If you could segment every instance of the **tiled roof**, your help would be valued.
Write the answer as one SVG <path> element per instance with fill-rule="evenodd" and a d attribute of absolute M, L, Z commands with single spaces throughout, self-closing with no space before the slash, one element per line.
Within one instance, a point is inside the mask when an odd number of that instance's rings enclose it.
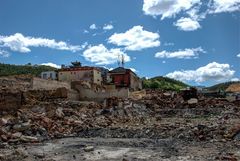
<path fill-rule="evenodd" d="M 119 68 L 116 68 L 110 71 L 110 73 L 123 73 L 127 72 L 128 69 L 126 69 L 122 67 L 117 67 Z"/>
<path fill-rule="evenodd" d="M 80 67 L 68 68 L 59 69 L 59 72 L 66 71 L 79 71 L 90 70 L 94 70 L 101 71 L 97 68 L 95 67 L 91 67 L 85 66 L 84 67 Z"/>

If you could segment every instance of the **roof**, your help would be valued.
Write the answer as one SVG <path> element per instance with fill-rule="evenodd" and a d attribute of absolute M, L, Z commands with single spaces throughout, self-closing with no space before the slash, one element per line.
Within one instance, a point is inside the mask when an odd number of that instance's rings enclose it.
<path fill-rule="evenodd" d="M 83 66 L 85 67 L 80 67 L 66 68 L 59 69 L 59 72 L 68 71 L 81 71 L 90 70 L 94 70 L 101 71 L 97 68 L 95 67 Z"/>
<path fill-rule="evenodd" d="M 231 84 L 226 90 L 226 92 L 229 92 L 240 93 L 240 83 L 233 83 L 235 84 Z"/>
<path fill-rule="evenodd" d="M 117 67 L 119 68 L 116 68 L 110 71 L 110 73 L 126 73 L 127 71 L 128 70 L 122 67 Z"/>
<path fill-rule="evenodd" d="M 56 73 L 56 71 L 42 71 L 44 72 L 40 72 L 43 73 Z"/>
<path fill-rule="evenodd" d="M 139 77 L 135 74 L 137 73 L 135 73 L 130 69 L 128 69 L 123 67 L 120 67 L 116 68 L 110 71 L 109 73 L 114 74 L 125 74 L 126 72 L 130 72 L 137 77 Z"/>

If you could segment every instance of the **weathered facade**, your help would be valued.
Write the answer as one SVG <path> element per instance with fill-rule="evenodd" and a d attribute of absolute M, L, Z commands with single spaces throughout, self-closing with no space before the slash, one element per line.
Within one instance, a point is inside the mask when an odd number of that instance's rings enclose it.
<path fill-rule="evenodd" d="M 117 87 L 125 87 L 129 88 L 133 90 L 138 90 L 142 89 L 142 82 L 141 80 L 134 72 L 129 69 L 127 69 L 122 67 L 118 67 L 109 72 L 110 74 L 111 80 L 112 78 L 112 84 L 113 82 L 116 86 Z"/>
<path fill-rule="evenodd" d="M 58 73 L 58 80 L 60 81 L 64 81 L 68 82 L 77 81 L 81 80 L 91 82 L 91 83 L 102 84 L 102 78 L 101 73 L 97 68 L 93 67 L 75 67 L 73 68 L 68 68 L 60 69 Z"/>
<path fill-rule="evenodd" d="M 44 79 L 57 80 L 57 72 L 53 71 L 45 71 L 47 72 L 42 72 L 41 74 L 41 78 Z"/>

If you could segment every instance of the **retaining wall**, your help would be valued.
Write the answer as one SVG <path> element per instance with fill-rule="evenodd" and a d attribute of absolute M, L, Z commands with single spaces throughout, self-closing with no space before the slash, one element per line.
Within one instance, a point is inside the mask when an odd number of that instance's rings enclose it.
<path fill-rule="evenodd" d="M 129 90 L 130 89 L 124 88 L 119 89 L 107 90 L 95 91 L 91 89 L 87 89 L 81 86 L 76 86 L 76 88 L 77 88 L 79 92 L 79 96 L 80 100 L 97 101 L 102 101 L 106 98 L 114 97 L 123 98 L 128 98 L 130 93 Z"/>
<path fill-rule="evenodd" d="M 39 78 L 34 77 L 32 80 L 31 85 L 32 89 L 37 89 L 52 90 L 59 88 L 64 87 L 69 90 L 71 89 L 70 83 L 66 82 L 62 82 L 53 80 L 47 80 Z"/>

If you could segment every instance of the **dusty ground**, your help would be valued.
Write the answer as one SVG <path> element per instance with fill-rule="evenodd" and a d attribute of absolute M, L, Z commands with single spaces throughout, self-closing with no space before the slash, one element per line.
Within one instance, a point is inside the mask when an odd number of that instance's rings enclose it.
<path fill-rule="evenodd" d="M 9 153 L 8 160 L 21 160 L 25 161 L 38 160 L 46 160 L 50 161 L 57 160 L 61 161 L 70 160 L 102 161 L 121 161 L 125 160 L 134 161 L 140 161 L 145 160 L 149 161 L 164 160 L 168 161 L 169 160 L 173 161 L 178 160 L 197 160 L 201 161 L 206 160 L 231 160 L 231 156 L 237 159 L 240 159 L 240 144 L 235 142 L 218 142 L 220 141 L 212 142 L 186 142 L 178 140 L 170 139 L 133 139 L 111 138 L 77 138 L 67 138 L 54 140 L 43 143 L 31 145 L 17 146 L 14 147 L 14 150 L 5 149 L 5 153 Z M 84 151 L 86 146 L 93 146 L 95 150 L 88 152 Z M 14 152 L 12 156 L 12 152 Z"/>

